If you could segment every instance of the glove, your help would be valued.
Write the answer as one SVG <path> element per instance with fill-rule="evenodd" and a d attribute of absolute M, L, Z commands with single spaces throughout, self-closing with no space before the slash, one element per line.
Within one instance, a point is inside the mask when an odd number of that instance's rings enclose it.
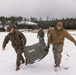
<path fill-rule="evenodd" d="M 50 48 L 49 43 L 48 46 L 47 44 L 48 48 Z"/>
<path fill-rule="evenodd" d="M 50 47 L 48 44 L 45 48 L 46 51 L 48 51 Z"/>

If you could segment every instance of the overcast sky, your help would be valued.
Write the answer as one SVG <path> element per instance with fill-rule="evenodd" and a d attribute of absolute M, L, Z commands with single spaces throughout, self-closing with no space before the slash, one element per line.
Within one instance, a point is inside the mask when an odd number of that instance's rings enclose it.
<path fill-rule="evenodd" d="M 76 18 L 76 0 L 0 0 L 0 16 L 20 16 L 27 17 L 28 18 L 32 16 L 33 17 L 35 17 L 40 18 L 38 17 L 46 18 L 48 16 L 50 18 L 64 18 L 69 17 L 70 18 L 71 17 Z"/>

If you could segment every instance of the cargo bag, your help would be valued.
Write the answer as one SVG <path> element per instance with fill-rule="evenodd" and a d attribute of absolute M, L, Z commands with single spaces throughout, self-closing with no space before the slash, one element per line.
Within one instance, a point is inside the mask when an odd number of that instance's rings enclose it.
<path fill-rule="evenodd" d="M 48 50 L 46 50 L 46 45 L 44 41 L 44 40 L 43 38 L 40 42 L 30 46 L 25 46 L 24 49 L 24 54 L 27 60 L 27 64 L 32 64 L 37 62 L 41 60 L 48 54 Z"/>

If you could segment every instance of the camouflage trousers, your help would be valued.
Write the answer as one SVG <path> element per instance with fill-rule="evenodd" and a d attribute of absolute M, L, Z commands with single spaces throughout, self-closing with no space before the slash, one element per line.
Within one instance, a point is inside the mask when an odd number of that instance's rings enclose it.
<path fill-rule="evenodd" d="M 15 49 L 17 56 L 16 62 L 16 66 L 20 66 L 21 64 L 20 65 L 20 61 L 23 62 L 24 62 L 24 59 L 22 55 L 23 51 L 23 47 L 17 47 L 19 48 L 15 48 Z"/>
<path fill-rule="evenodd" d="M 40 37 L 39 38 L 39 42 L 40 42 L 45 39 Z"/>
<path fill-rule="evenodd" d="M 63 44 L 59 45 L 53 45 L 53 51 L 55 63 L 57 65 L 58 63 L 58 66 L 61 62 L 62 55 L 61 54 L 63 50 Z"/>

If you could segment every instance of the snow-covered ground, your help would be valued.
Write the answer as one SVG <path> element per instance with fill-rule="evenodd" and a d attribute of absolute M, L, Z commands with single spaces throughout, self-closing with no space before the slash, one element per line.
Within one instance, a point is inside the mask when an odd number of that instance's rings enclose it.
<path fill-rule="evenodd" d="M 0 35 L 0 75 L 76 75 L 76 49 L 75 45 L 71 42 L 69 40 L 65 39 L 64 49 L 62 55 L 61 72 L 60 70 L 57 74 L 54 70 L 54 62 L 52 50 L 52 46 L 50 44 L 50 47 L 48 55 L 41 61 L 32 65 L 27 65 L 27 66 L 24 64 L 22 64 L 19 71 L 15 71 L 16 64 L 15 66 L 16 60 L 16 55 L 14 50 L 13 47 L 12 47 L 10 42 L 7 44 L 6 49 L 4 52 L 2 49 L 2 43 L 4 39 L 4 37 L 9 33 L 5 32 L 1 32 Z M 27 41 L 27 45 L 31 45 L 37 43 L 38 41 L 37 37 L 37 33 L 31 33 L 27 32 L 29 33 L 24 32 L 25 37 L 26 35 Z M 76 40 L 76 31 L 72 32 L 74 31 L 70 32 L 71 35 L 72 33 L 72 35 Z M 47 42 L 47 37 L 45 34 L 45 42 Z M 69 68 L 66 70 L 62 69 L 64 68 L 67 67 Z"/>

